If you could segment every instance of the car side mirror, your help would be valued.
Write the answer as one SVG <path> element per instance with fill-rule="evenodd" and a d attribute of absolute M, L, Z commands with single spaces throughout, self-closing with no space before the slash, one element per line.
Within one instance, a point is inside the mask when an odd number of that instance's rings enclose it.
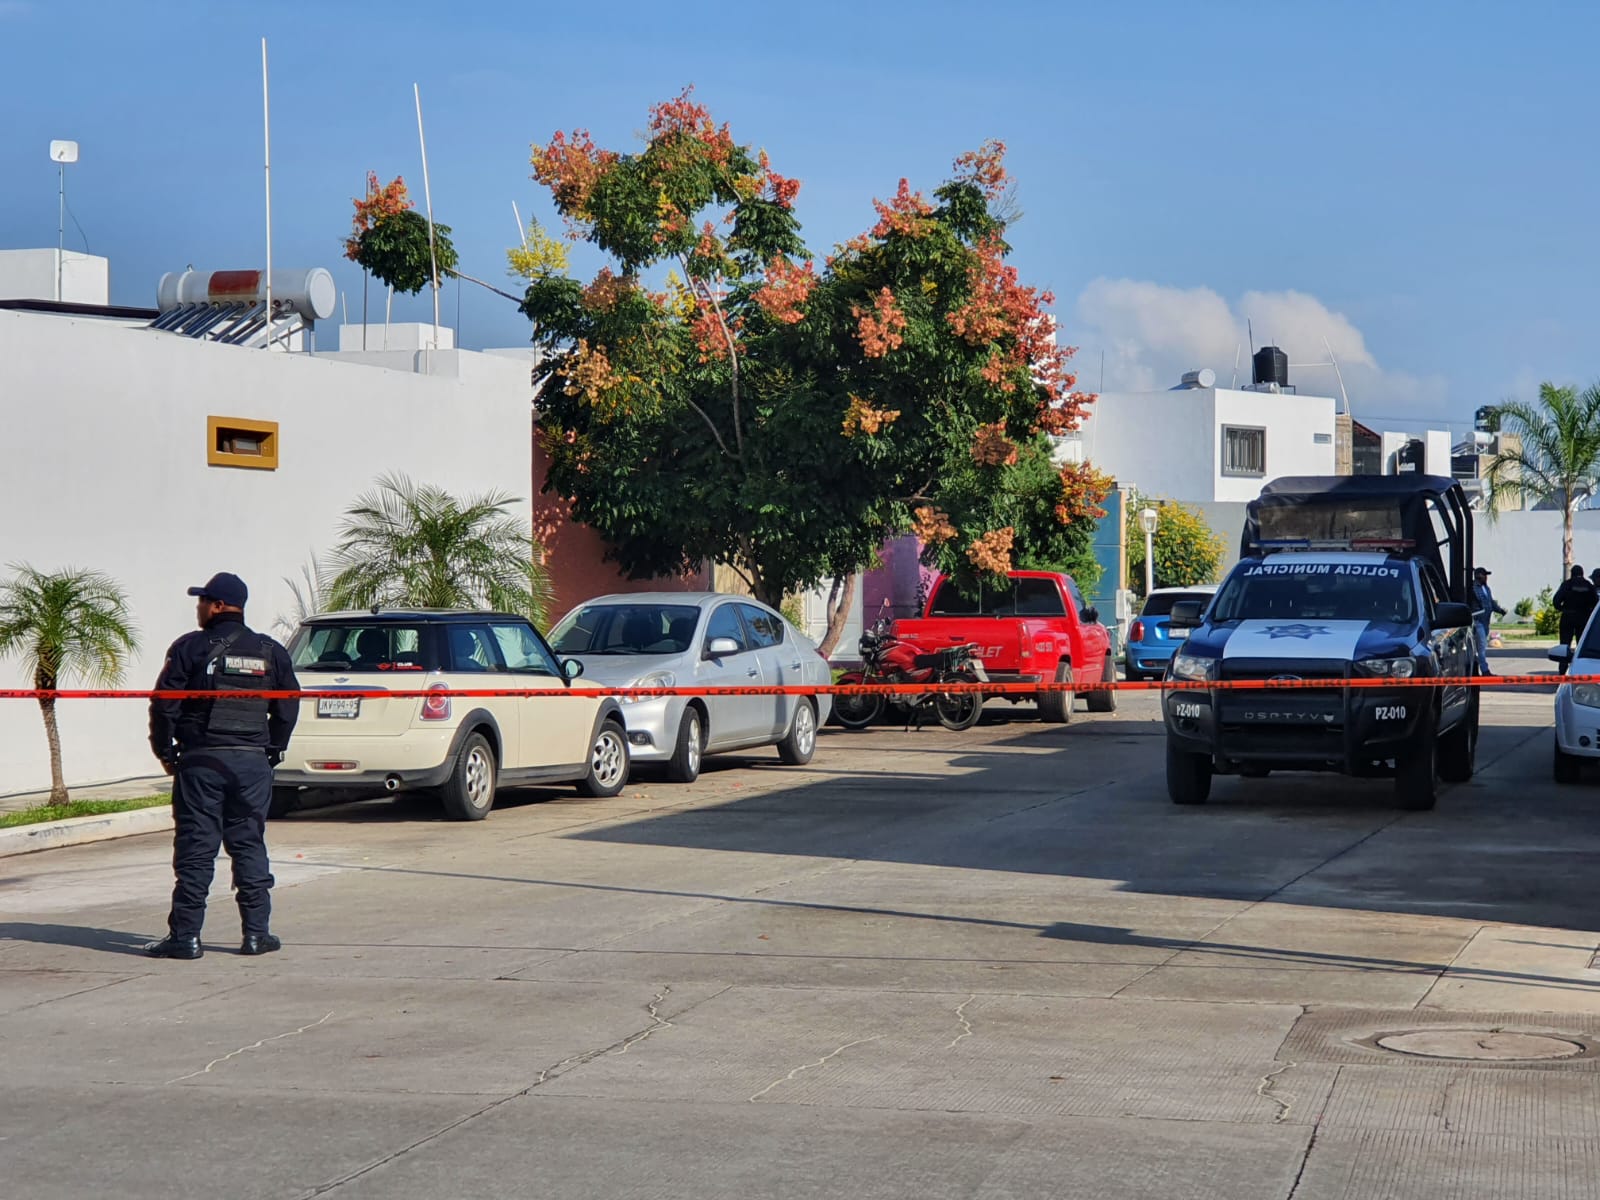
<path fill-rule="evenodd" d="M 1461 629 L 1470 627 L 1472 620 L 1471 610 L 1468 605 L 1452 602 L 1443 602 L 1436 607 L 1432 625 L 1433 629 L 1438 630 Z"/>
<path fill-rule="evenodd" d="M 1185 600 L 1175 602 L 1172 606 L 1168 622 L 1169 628 L 1188 629 L 1198 628 L 1202 622 L 1202 606 L 1199 601 Z"/>
<path fill-rule="evenodd" d="M 1558 663 L 1568 663 L 1571 657 L 1571 652 L 1572 648 L 1569 646 L 1557 646 L 1550 649 L 1547 654 L 1547 657 L 1550 661 Z"/>
<path fill-rule="evenodd" d="M 1099 623 L 1099 614 L 1097 609 L 1091 606 L 1083 609 L 1079 615 L 1081 622 L 1091 624 Z"/>
<path fill-rule="evenodd" d="M 584 673 L 584 665 L 581 661 L 571 658 L 567 658 L 561 661 L 562 676 L 569 681 L 576 679 Z"/>
<path fill-rule="evenodd" d="M 724 637 L 711 639 L 706 649 L 706 658 L 716 659 L 735 654 L 739 652 L 739 644 L 735 639 Z"/>

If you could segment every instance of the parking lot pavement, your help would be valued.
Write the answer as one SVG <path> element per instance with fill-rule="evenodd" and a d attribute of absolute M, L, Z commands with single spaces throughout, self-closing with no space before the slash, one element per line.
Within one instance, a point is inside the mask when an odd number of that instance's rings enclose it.
<path fill-rule="evenodd" d="M 239 958 L 231 903 L 220 885 L 200 962 L 151 962 L 137 948 L 163 927 L 171 844 L 157 836 L 8 859 L 0 869 L 0 1179 L 12 1197 L 899 1196 L 1289 1197 L 1600 1196 L 1600 939 L 1594 901 L 1600 783 L 1559 789 L 1549 781 L 1548 695 L 1488 694 L 1477 776 L 1424 814 L 1393 809 L 1388 782 L 1296 775 L 1219 780 L 1209 806 L 1179 809 L 1166 801 L 1155 699 L 1126 694 L 1118 713 L 1041 726 L 1027 707 L 996 704 L 974 730 L 827 732 L 809 769 L 784 768 L 769 754 L 711 760 L 696 786 L 640 778 L 613 801 L 584 801 L 569 789 L 508 794 L 486 823 L 448 824 L 418 800 L 378 800 L 303 813 L 271 826 L 282 954 Z M 1458 1056 L 1518 1031 L 1561 1038 L 1571 1057 L 1479 1062 Z M 1444 1059 L 1377 1049 L 1375 1037 L 1416 1031 L 1476 1031 Z"/>

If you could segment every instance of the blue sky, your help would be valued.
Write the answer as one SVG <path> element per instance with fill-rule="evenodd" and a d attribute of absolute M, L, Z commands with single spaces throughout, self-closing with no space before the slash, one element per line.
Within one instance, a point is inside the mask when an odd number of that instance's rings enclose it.
<path fill-rule="evenodd" d="M 423 89 L 436 217 L 453 226 L 464 270 L 501 284 L 514 202 L 550 221 L 550 205 L 528 178 L 528 145 L 558 129 L 587 126 L 601 144 L 627 149 L 651 104 L 690 84 L 739 139 L 767 147 L 777 170 L 804 180 L 797 208 L 818 253 L 872 223 L 871 197 L 891 195 L 901 175 L 931 191 L 957 154 L 992 136 L 1007 141 L 1023 217 L 1011 237 L 1024 280 L 1055 291 L 1066 340 L 1080 346 L 1083 383 L 1111 387 L 1168 386 L 1185 367 L 1212 365 L 1227 382 L 1246 319 L 1302 363 L 1338 353 L 1357 418 L 1392 427 L 1403 417 L 1465 426 L 1477 404 L 1531 392 L 1541 378 L 1585 383 L 1600 377 L 1597 103 L 1590 58 L 1600 36 L 1600 5 L 1573 3 L 946 3 L 679 5 L 422 4 L 113 2 L 0 0 L 0 247 L 54 245 L 57 189 L 48 140 L 79 140 L 83 161 L 69 169 L 68 198 L 93 251 L 111 257 L 114 301 L 149 305 L 163 270 L 257 265 L 263 256 L 259 36 L 269 36 L 272 70 L 274 262 L 331 267 L 355 317 L 362 283 L 338 247 L 368 168 L 422 190 L 411 83 Z M 470 287 L 460 299 L 464 345 L 520 345 L 527 326 L 509 303 Z M 426 297 L 396 299 L 396 318 L 421 319 L 431 308 Z M 1334 380 L 1311 366 L 1294 377 L 1308 391 Z"/>

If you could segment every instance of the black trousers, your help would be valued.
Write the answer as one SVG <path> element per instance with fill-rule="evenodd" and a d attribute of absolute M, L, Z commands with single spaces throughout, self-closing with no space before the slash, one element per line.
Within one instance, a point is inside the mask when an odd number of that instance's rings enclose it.
<path fill-rule="evenodd" d="M 232 877 L 244 935 L 269 932 L 272 878 L 263 834 L 271 797 L 272 771 L 265 750 L 201 750 L 182 752 L 174 781 L 173 804 L 175 823 L 174 869 L 176 878 L 169 921 L 170 932 L 178 937 L 198 936 L 202 928 L 218 850 L 225 845 L 232 863 Z"/>

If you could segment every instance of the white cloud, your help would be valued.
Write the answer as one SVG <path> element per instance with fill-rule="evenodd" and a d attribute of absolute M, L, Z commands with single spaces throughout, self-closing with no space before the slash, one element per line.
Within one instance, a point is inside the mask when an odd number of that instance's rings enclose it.
<path fill-rule="evenodd" d="M 1338 380 L 1332 368 L 1311 365 L 1329 361 L 1324 339 L 1337 359 L 1356 419 L 1440 421 L 1450 418 L 1470 421 L 1470 415 L 1449 412 L 1446 384 L 1441 376 L 1420 376 L 1380 365 L 1368 347 L 1363 333 L 1343 314 L 1332 310 L 1314 296 L 1300 292 L 1247 292 L 1233 305 L 1214 290 L 1205 287 L 1185 289 L 1147 281 L 1098 278 L 1078 296 L 1076 325 L 1070 339 L 1080 347 L 1079 374 L 1083 387 L 1100 388 L 1100 359 L 1103 351 L 1105 390 L 1155 390 L 1174 387 L 1185 370 L 1212 367 L 1224 387 L 1232 380 L 1237 352 L 1240 382 L 1250 381 L 1248 319 L 1256 345 L 1277 344 L 1290 355 L 1290 380 L 1303 392 L 1338 395 Z"/>

